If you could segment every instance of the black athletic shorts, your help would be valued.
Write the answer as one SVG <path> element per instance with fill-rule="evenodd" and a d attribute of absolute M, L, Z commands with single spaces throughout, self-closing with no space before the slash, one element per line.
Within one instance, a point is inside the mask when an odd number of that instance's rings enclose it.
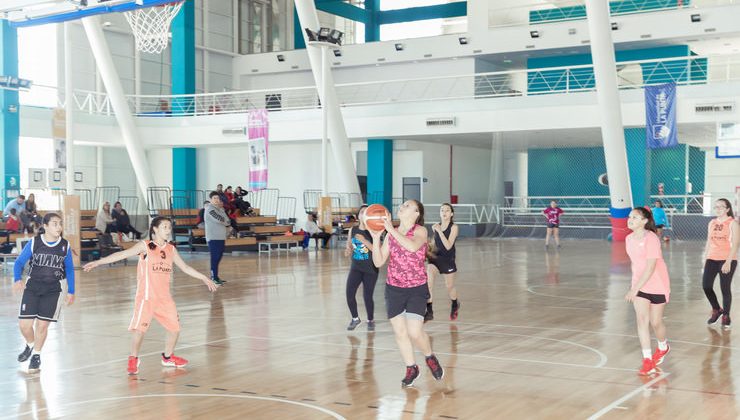
<path fill-rule="evenodd" d="M 656 225 L 656 228 L 659 229 L 663 229 L 664 227 L 664 225 L 662 224 L 660 225 Z"/>
<path fill-rule="evenodd" d="M 19 319 L 37 319 L 53 322 L 57 321 L 62 305 L 62 291 L 61 282 L 42 282 L 29 280 L 26 284 L 22 297 L 19 314 Z"/>
<path fill-rule="evenodd" d="M 442 274 L 448 274 L 455 273 L 457 270 L 455 260 L 448 258 L 438 257 L 430 261 L 438 270 Z"/>
<path fill-rule="evenodd" d="M 385 291 L 385 298 L 388 318 L 390 319 L 403 313 L 415 314 L 422 317 L 425 315 L 427 302 L 430 296 L 428 286 L 426 283 L 419 286 L 408 288 L 402 288 L 386 284 Z"/>
<path fill-rule="evenodd" d="M 559 228 L 559 224 L 557 224 L 547 223 L 547 228 Z"/>
<path fill-rule="evenodd" d="M 666 303 L 666 298 L 664 294 L 651 294 L 645 293 L 641 291 L 638 291 L 637 296 L 640 297 L 644 298 L 650 301 L 651 304 L 662 304 Z"/>

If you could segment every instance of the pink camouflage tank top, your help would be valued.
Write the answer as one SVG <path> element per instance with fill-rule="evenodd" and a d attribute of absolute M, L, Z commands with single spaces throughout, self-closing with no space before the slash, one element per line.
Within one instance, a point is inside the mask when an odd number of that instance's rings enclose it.
<path fill-rule="evenodd" d="M 424 263 L 427 247 L 426 243 L 415 252 L 410 251 L 403 247 L 392 235 L 388 235 L 389 247 L 390 254 L 387 275 L 387 284 L 397 287 L 408 288 L 420 286 L 427 283 L 427 276 Z M 414 232 L 418 225 L 414 225 L 405 235 L 407 237 L 413 237 Z"/>

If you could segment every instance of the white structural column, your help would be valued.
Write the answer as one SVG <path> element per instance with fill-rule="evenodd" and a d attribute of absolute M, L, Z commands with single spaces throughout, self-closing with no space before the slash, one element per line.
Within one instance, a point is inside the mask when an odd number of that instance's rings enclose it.
<path fill-rule="evenodd" d="M 103 147 L 97 145 L 96 150 L 96 186 L 104 186 L 104 166 L 103 168 L 104 160 L 104 152 Z M 98 206 L 102 203 L 95 203 L 96 206 Z"/>
<path fill-rule="evenodd" d="M 65 137 L 66 185 L 67 194 L 71 195 L 75 194 L 74 159 L 74 149 L 73 112 L 74 108 L 73 103 L 73 82 L 72 55 L 71 22 L 64 22 L 64 64 L 65 80 L 64 84 L 65 100 L 65 125 L 66 133 Z"/>
<path fill-rule="evenodd" d="M 624 133 L 621 112 L 621 106 L 617 84 L 617 78 L 614 48 L 612 39 L 608 0 L 585 0 L 590 36 L 591 52 L 593 60 L 595 81 L 601 121 L 601 127 L 606 165 L 608 175 L 611 204 L 612 209 L 630 209 L 632 205 L 630 183 Z M 623 218 L 617 215 L 612 211 L 612 217 Z"/>
<path fill-rule="evenodd" d="M 514 196 L 519 197 L 526 197 L 528 194 L 528 153 L 524 152 L 518 152 L 515 157 L 516 165 L 516 175 L 517 173 L 516 181 L 514 185 Z M 527 207 L 527 200 L 523 199 L 521 203 L 513 203 L 514 206 Z"/>
<path fill-rule="evenodd" d="M 329 194 L 328 179 L 328 118 L 329 120 L 328 106 L 322 102 L 322 133 L 321 156 L 321 170 L 322 196 L 326 197 Z M 329 48 L 326 46 L 321 46 L 321 72 L 322 76 L 321 89 L 322 91 L 321 98 L 328 98 L 328 77 L 330 70 L 330 64 L 328 58 L 328 52 Z"/>
<path fill-rule="evenodd" d="M 332 152 L 337 168 L 337 179 L 339 186 L 339 192 L 360 193 L 359 185 L 353 164 L 353 160 L 344 122 L 338 102 L 331 69 L 326 72 L 326 89 L 323 88 L 322 73 L 322 54 L 319 48 L 308 47 L 308 40 L 304 28 L 308 28 L 315 31 L 319 30 L 319 21 L 314 2 L 306 0 L 296 0 L 295 4 L 297 13 L 302 27 L 301 31 L 307 46 L 306 50 L 308 54 L 314 78 L 320 97 L 322 106 L 326 108 L 328 119 L 328 135 Z M 323 98 L 325 90 L 327 96 Z"/>
<path fill-rule="evenodd" d="M 504 204 L 504 162 L 503 141 L 503 137 L 502 133 L 492 133 L 490 169 L 489 186 L 489 203 L 496 205 L 500 205 Z"/>
<path fill-rule="evenodd" d="M 147 162 L 144 148 L 138 137 L 138 133 L 131 113 L 125 98 L 123 88 L 116 70 L 113 61 L 97 16 L 81 18 L 95 59 L 110 99 L 115 116 L 121 130 L 123 139 L 136 176 L 138 185 L 145 200 L 148 200 L 147 189 L 153 185 L 153 178 Z"/>

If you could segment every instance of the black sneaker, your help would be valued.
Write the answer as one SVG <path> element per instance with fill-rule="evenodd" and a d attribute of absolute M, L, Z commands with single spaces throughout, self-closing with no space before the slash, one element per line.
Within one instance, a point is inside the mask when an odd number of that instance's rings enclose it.
<path fill-rule="evenodd" d="M 420 376 L 420 372 L 417 364 L 412 366 L 407 366 L 406 371 L 406 375 L 402 381 L 402 387 L 409 387 L 413 386 L 414 381 Z"/>
<path fill-rule="evenodd" d="M 24 350 L 19 354 L 17 358 L 18 362 L 24 362 L 29 359 L 32 353 L 32 348 L 31 348 L 27 345 L 26 345 Z"/>
<path fill-rule="evenodd" d="M 216 277 L 212 279 L 214 283 L 220 286 L 226 283 L 226 281 L 219 278 L 220 277 Z"/>
<path fill-rule="evenodd" d="M 31 360 L 29 364 L 28 373 L 36 373 L 40 371 L 40 366 L 41 362 L 39 354 L 36 354 L 31 357 Z"/>
<path fill-rule="evenodd" d="M 438 380 L 442 379 L 444 375 L 444 371 L 435 355 L 431 354 L 433 355 L 426 357 L 426 364 L 430 369 L 434 378 Z"/>
<path fill-rule="evenodd" d="M 376 325 L 374 320 L 371 320 L 367 321 L 367 330 L 370 331 L 375 331 L 375 329 Z"/>
<path fill-rule="evenodd" d="M 452 301 L 450 316 L 450 320 L 455 320 L 458 318 L 458 314 L 460 306 L 459 302 L 457 300 L 453 300 L 455 301 Z"/>
<path fill-rule="evenodd" d="M 432 305 L 428 303 L 424 317 L 424 321 L 425 323 L 433 320 L 434 318 Z"/>
<path fill-rule="evenodd" d="M 356 319 L 352 319 L 348 325 L 347 328 L 348 331 L 350 331 L 354 330 L 357 326 L 361 324 L 361 320 L 358 318 Z"/>
<path fill-rule="evenodd" d="M 730 329 L 731 327 L 731 320 L 729 315 L 727 314 L 723 314 L 722 319 L 722 327 L 726 329 Z"/>
<path fill-rule="evenodd" d="M 720 307 L 720 309 L 713 309 L 710 317 L 707 322 L 709 324 L 714 324 L 720 317 L 723 313 L 723 311 Z"/>

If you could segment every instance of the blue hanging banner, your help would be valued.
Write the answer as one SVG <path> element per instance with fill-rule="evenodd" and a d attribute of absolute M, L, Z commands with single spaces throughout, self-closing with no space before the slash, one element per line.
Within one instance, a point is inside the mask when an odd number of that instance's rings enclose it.
<path fill-rule="evenodd" d="M 659 85 L 645 86 L 646 129 L 647 147 L 651 149 L 670 148 L 678 145 L 676 118 L 676 83 L 668 83 Z"/>

